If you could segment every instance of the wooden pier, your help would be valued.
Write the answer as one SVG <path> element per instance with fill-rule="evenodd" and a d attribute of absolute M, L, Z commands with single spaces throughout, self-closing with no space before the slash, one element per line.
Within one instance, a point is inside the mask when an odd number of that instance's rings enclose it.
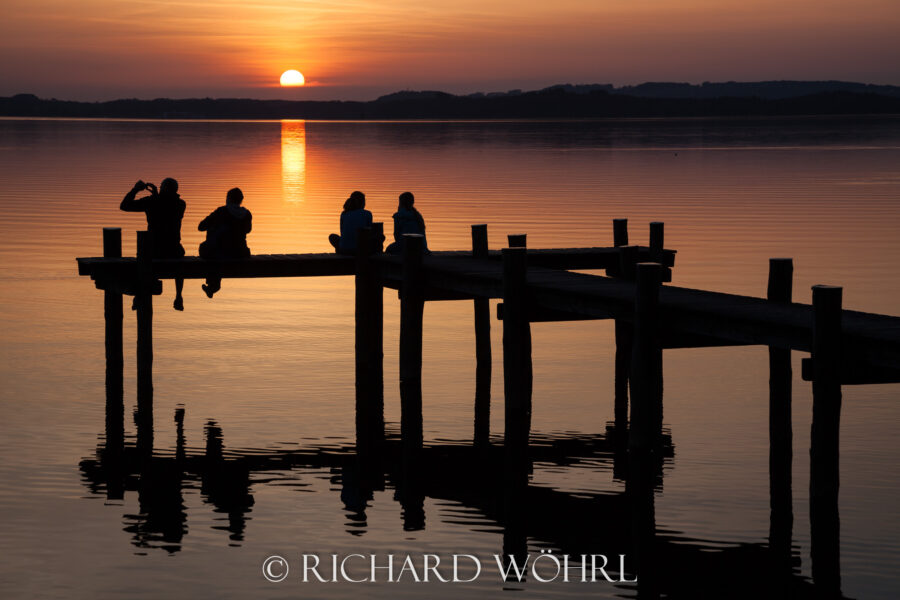
<path fill-rule="evenodd" d="M 473 250 L 423 253 L 422 237 L 407 234 L 402 257 L 377 252 L 350 257 L 333 254 L 258 255 L 244 260 L 207 261 L 196 257 L 153 261 L 147 233 L 139 232 L 137 258 L 122 257 L 120 229 L 104 229 L 104 257 L 78 258 L 79 275 L 90 276 L 105 294 L 108 393 L 121 397 L 123 294 L 135 296 L 138 327 L 138 412 L 152 419 L 152 383 L 152 296 L 161 293 L 161 279 L 221 277 L 225 278 L 355 276 L 356 286 L 356 384 L 357 450 L 363 457 L 383 441 L 383 288 L 397 289 L 400 301 L 400 351 L 401 431 L 406 482 L 416 481 L 422 460 L 422 321 L 426 301 L 473 301 L 476 342 L 476 389 L 474 393 L 474 445 L 489 445 L 491 355 L 489 299 L 502 299 L 497 316 L 503 322 L 505 488 L 519 490 L 527 481 L 527 453 L 531 426 L 532 368 L 530 322 L 612 319 L 616 322 L 615 422 L 627 426 L 629 462 L 628 495 L 638 510 L 633 530 L 652 534 L 654 472 L 661 450 L 663 349 L 739 345 L 768 345 L 770 360 L 770 544 L 772 552 L 789 561 L 793 518 L 791 507 L 791 350 L 811 353 L 803 364 L 803 379 L 813 381 L 810 492 L 813 574 L 818 589 L 830 594 L 840 590 L 838 492 L 841 385 L 900 382 L 900 318 L 841 309 L 841 287 L 814 286 L 812 306 L 792 302 L 792 260 L 772 258 L 766 299 L 662 284 L 671 280 L 676 252 L 663 248 L 664 224 L 651 222 L 648 246 L 629 245 L 626 220 L 616 219 L 612 247 L 561 249 L 527 249 L 525 235 L 510 236 L 510 248 L 488 250 L 486 225 L 472 226 Z M 381 223 L 361 233 L 360 248 L 372 248 L 371 240 L 383 239 Z M 638 553 L 639 572 L 654 569 L 652 553 Z M 517 497 L 506 498 L 506 518 L 515 521 Z M 605 270 L 606 275 L 577 273 L 572 270 Z"/>

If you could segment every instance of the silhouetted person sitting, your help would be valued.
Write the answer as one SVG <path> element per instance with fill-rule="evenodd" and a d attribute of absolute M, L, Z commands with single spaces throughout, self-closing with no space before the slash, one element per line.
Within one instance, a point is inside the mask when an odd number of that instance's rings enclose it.
<path fill-rule="evenodd" d="M 413 206 L 414 202 L 414 197 L 412 193 L 408 192 L 404 192 L 399 197 L 398 211 L 393 214 L 394 228 L 394 242 L 387 247 L 385 252 L 393 254 L 402 254 L 404 245 L 403 234 L 419 234 L 425 237 L 425 224 L 424 219 L 417 209 Z M 428 253 L 427 242 L 423 238 L 423 251 Z"/>
<path fill-rule="evenodd" d="M 145 212 L 152 244 L 152 258 L 181 258 L 186 254 L 181 242 L 180 230 L 186 205 L 177 192 L 178 184 L 174 178 L 166 178 L 161 182 L 159 192 L 154 184 L 138 181 L 122 200 L 119 209 L 129 212 Z M 180 311 L 184 309 L 182 296 L 183 278 L 175 278 L 176 295 L 173 304 L 173 308 Z M 136 200 L 137 193 L 143 190 L 148 190 L 150 195 Z"/>
<path fill-rule="evenodd" d="M 354 191 L 345 202 L 340 219 L 340 235 L 334 234 L 329 235 L 329 241 L 339 254 L 356 255 L 359 230 L 366 227 L 372 227 L 373 217 L 371 212 L 365 209 L 365 195 L 359 191 Z"/>
<path fill-rule="evenodd" d="M 250 251 L 246 242 L 246 236 L 252 229 L 252 216 L 249 210 L 241 206 L 243 195 L 239 188 L 233 188 L 227 192 L 225 205 L 218 208 L 199 223 L 198 230 L 207 232 L 207 240 L 200 244 L 199 253 L 202 258 L 209 259 L 235 259 L 246 258 L 250 256 Z M 210 276 L 201 287 L 208 297 L 212 298 L 215 293 L 221 289 L 221 277 Z"/>

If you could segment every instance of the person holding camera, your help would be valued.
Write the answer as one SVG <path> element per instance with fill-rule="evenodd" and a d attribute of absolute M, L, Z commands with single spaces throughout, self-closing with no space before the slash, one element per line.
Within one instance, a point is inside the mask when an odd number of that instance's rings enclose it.
<path fill-rule="evenodd" d="M 181 242 L 181 227 L 186 205 L 178 193 L 178 182 L 172 178 L 167 178 L 162 181 L 158 190 L 156 186 L 139 180 L 125 196 L 120 205 L 120 210 L 128 212 L 142 212 L 146 214 L 147 226 L 152 242 L 153 258 L 164 258 L 168 259 L 181 258 L 186 254 Z M 183 278 L 175 278 L 176 295 L 172 306 L 177 310 L 184 311 L 182 292 L 183 288 Z M 145 189 L 150 195 L 137 199 L 136 195 Z"/>

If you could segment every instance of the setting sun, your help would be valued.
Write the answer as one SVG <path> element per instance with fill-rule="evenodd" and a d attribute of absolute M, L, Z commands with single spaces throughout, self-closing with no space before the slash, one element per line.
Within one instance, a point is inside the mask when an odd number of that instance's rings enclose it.
<path fill-rule="evenodd" d="M 296 86 L 301 86 L 305 84 L 305 78 L 298 70 L 287 70 L 281 75 L 280 80 L 281 86 L 289 87 Z"/>

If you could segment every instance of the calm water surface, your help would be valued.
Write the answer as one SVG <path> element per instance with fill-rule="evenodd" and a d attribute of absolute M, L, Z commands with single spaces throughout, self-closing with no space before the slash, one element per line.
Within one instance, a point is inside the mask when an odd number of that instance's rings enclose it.
<path fill-rule="evenodd" d="M 171 310 L 171 284 L 155 302 L 154 453 L 172 458 L 179 443 L 174 409 L 184 406 L 183 443 L 189 461 L 221 442 L 225 457 L 252 461 L 243 491 L 223 490 L 209 476 L 185 475 L 175 499 L 138 494 L 135 475 L 122 494 L 110 493 L 96 457 L 104 442 L 103 294 L 76 273 L 74 257 L 101 254 L 101 226 L 122 226 L 128 255 L 144 217 L 118 212 L 118 203 L 136 179 L 178 178 L 187 207 L 182 238 L 190 255 L 202 239 L 195 225 L 239 185 L 255 221 L 248 242 L 255 253 L 323 252 L 349 191 L 363 189 L 376 219 L 389 223 L 400 191 L 414 191 L 432 249 L 468 249 L 471 223 L 488 223 L 492 247 L 504 245 L 506 234 L 527 232 L 531 247 L 610 245 L 613 217 L 628 217 L 632 242 L 646 243 L 648 221 L 666 221 L 666 246 L 678 250 L 675 283 L 764 296 L 769 256 L 793 256 L 795 300 L 808 303 L 813 283 L 844 285 L 844 307 L 900 316 L 900 118 L 800 120 L 441 123 L 189 122 L 0 120 L 0 454 L 0 594 L 4 597 L 357 597 L 361 588 L 348 584 L 306 586 L 293 576 L 277 586 L 261 578 L 261 562 L 273 553 L 289 557 L 297 569 L 300 553 L 468 553 L 486 556 L 503 552 L 503 530 L 486 507 L 449 494 L 424 497 L 422 519 L 411 514 L 390 479 L 369 498 L 354 496 L 353 471 L 342 467 L 354 446 L 353 286 L 350 278 L 229 280 L 213 302 L 204 297 L 197 280 L 187 282 L 184 314 Z M 710 552 L 766 545 L 768 537 L 768 356 L 764 347 L 667 350 L 665 357 L 665 426 L 673 448 L 654 502 L 659 536 Z M 528 537 L 529 549 L 566 552 L 570 531 L 594 526 L 583 519 L 609 509 L 626 488 L 602 439 L 613 416 L 613 326 L 606 322 L 534 324 L 534 438 L 544 446 L 569 443 L 568 460 L 537 459 L 531 481 L 533 486 L 594 503 L 555 529 Z M 900 594 L 898 385 L 844 387 L 841 429 L 841 568 L 843 593 L 852 598 L 893 598 Z M 425 444 L 444 453 L 468 444 L 473 434 L 474 342 L 470 302 L 442 302 L 426 306 L 423 380 Z M 799 380 L 800 354 L 794 353 L 793 537 L 797 575 L 810 576 L 808 489 L 810 385 Z M 366 585 L 372 597 L 457 597 L 462 586 L 471 597 L 486 597 L 513 586 L 508 594 L 634 596 L 634 586 L 503 584 L 492 574 L 467 585 Z M 385 294 L 385 413 L 390 433 L 399 428 L 399 395 L 396 383 L 399 311 L 395 293 Z M 125 306 L 125 430 L 129 446 L 135 442 L 134 318 Z M 493 321 L 494 369 L 492 434 L 503 436 L 501 324 Z"/>

